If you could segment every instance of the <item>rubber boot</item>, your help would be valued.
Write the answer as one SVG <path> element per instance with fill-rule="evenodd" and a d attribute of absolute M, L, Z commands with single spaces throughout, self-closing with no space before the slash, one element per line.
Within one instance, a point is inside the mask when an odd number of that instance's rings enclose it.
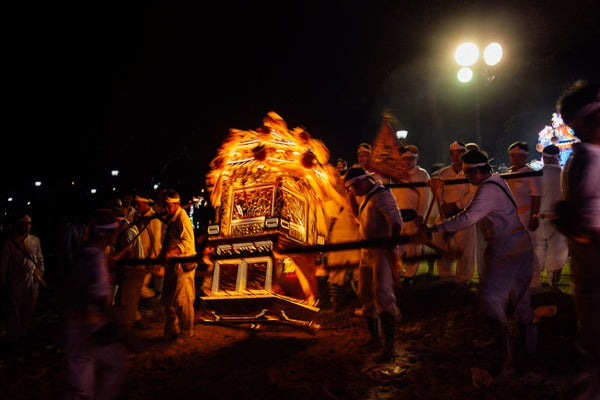
<path fill-rule="evenodd" d="M 341 286 L 337 284 L 331 283 L 329 286 L 330 300 L 332 305 L 331 308 L 330 312 L 332 313 L 336 313 L 339 309 L 339 303 L 340 295 L 342 288 Z"/>
<path fill-rule="evenodd" d="M 365 318 L 370 335 L 370 340 L 360 347 L 366 348 L 370 351 L 377 351 L 382 348 L 382 344 L 379 326 L 379 318 L 373 318 L 365 317 Z"/>
<path fill-rule="evenodd" d="M 496 354 L 492 358 L 490 372 L 493 375 L 500 375 L 508 370 L 512 361 L 512 351 L 510 343 L 510 338 L 508 334 L 508 330 L 506 324 L 496 319 L 491 318 L 489 320 L 494 338 L 494 345 Z"/>
<path fill-rule="evenodd" d="M 380 317 L 382 329 L 384 336 L 384 347 L 383 351 L 379 356 L 375 357 L 373 361 L 377 363 L 382 363 L 392 361 L 394 357 L 394 343 L 396 323 L 396 316 L 392 314 L 388 313 L 382 313 Z"/>

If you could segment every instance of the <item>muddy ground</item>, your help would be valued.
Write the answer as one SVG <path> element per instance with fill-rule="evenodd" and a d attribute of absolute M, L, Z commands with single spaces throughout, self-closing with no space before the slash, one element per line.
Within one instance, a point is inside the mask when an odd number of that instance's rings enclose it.
<path fill-rule="evenodd" d="M 159 340 L 162 333 L 162 311 L 156 303 L 148 303 L 150 322 L 144 329 L 136 328 L 136 341 L 129 354 L 129 369 L 122 392 L 122 399 L 446 399 L 560 399 L 582 365 L 582 359 L 577 349 L 576 323 L 572 295 L 546 292 L 533 296 L 534 306 L 556 305 L 557 314 L 540 320 L 538 352 L 534 355 L 523 354 L 515 324 L 510 325 L 516 345 L 514 366 L 505 374 L 486 381 L 491 350 L 485 346 L 485 331 L 477 312 L 477 285 L 467 289 L 458 289 L 426 274 L 418 275 L 414 286 L 398 289 L 398 301 L 403 317 L 396 330 L 396 356 L 393 362 L 378 365 L 372 362 L 373 355 L 359 346 L 368 339 L 363 320 L 353 312 L 359 303 L 351 290 L 347 290 L 342 310 L 335 314 L 329 313 L 326 295 L 322 298 L 322 307 L 313 321 L 321 327 L 316 333 L 275 324 L 257 326 L 205 324 L 200 321 L 208 312 L 198 302 L 195 336 L 182 343 L 166 343 Z M 62 356 L 59 344 L 61 313 L 57 289 L 42 289 L 37 315 L 28 345 L 23 349 L 8 348 L 4 338 L 5 322 L 2 322 L 2 353 L 0 357 L 0 385 L 3 399 L 55 399 L 62 382 Z"/>

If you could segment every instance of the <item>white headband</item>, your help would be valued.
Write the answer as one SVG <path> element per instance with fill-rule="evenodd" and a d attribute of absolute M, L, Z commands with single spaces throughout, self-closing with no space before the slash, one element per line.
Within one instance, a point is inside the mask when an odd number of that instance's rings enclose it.
<path fill-rule="evenodd" d="M 460 144 L 456 141 L 450 145 L 450 150 L 466 150 L 466 148 L 465 146 Z"/>
<path fill-rule="evenodd" d="M 151 203 L 154 202 L 150 199 L 149 198 L 140 196 L 136 194 L 134 198 L 134 201 L 139 202 L 144 202 Z"/>

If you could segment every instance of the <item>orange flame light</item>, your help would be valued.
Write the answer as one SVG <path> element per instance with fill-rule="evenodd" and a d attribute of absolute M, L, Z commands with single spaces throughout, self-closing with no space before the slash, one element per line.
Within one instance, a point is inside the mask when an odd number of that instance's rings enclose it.
<path fill-rule="evenodd" d="M 272 110 L 263 120 L 263 126 L 255 130 L 246 130 L 230 129 L 229 135 L 210 164 L 211 169 L 207 176 L 206 182 L 211 195 L 211 202 L 214 207 L 220 207 L 223 185 L 223 180 L 229 179 L 232 170 L 242 168 L 250 174 L 273 172 L 304 178 L 312 188 L 317 201 L 335 200 L 341 204 L 345 204 L 345 199 L 335 189 L 339 179 L 338 174 L 334 167 L 328 163 L 330 154 L 328 149 L 320 140 L 312 138 L 310 134 L 303 128 L 299 127 L 289 130 L 284 120 Z"/>

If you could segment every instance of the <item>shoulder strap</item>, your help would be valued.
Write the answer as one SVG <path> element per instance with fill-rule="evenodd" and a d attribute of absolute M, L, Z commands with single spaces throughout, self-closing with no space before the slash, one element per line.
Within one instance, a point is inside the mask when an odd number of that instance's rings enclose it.
<path fill-rule="evenodd" d="M 380 187 L 368 194 L 368 195 L 365 200 L 360 207 L 360 213 L 362 212 L 366 205 L 373 195 L 382 190 L 390 190 L 385 187 L 381 186 L 383 187 Z"/>
<path fill-rule="evenodd" d="M 507 196 L 511 201 L 517 210 L 518 210 L 518 208 L 514 199 L 512 195 L 500 184 L 494 181 L 489 181 L 484 183 L 484 184 L 489 183 L 493 184 L 499 187 Z"/>

